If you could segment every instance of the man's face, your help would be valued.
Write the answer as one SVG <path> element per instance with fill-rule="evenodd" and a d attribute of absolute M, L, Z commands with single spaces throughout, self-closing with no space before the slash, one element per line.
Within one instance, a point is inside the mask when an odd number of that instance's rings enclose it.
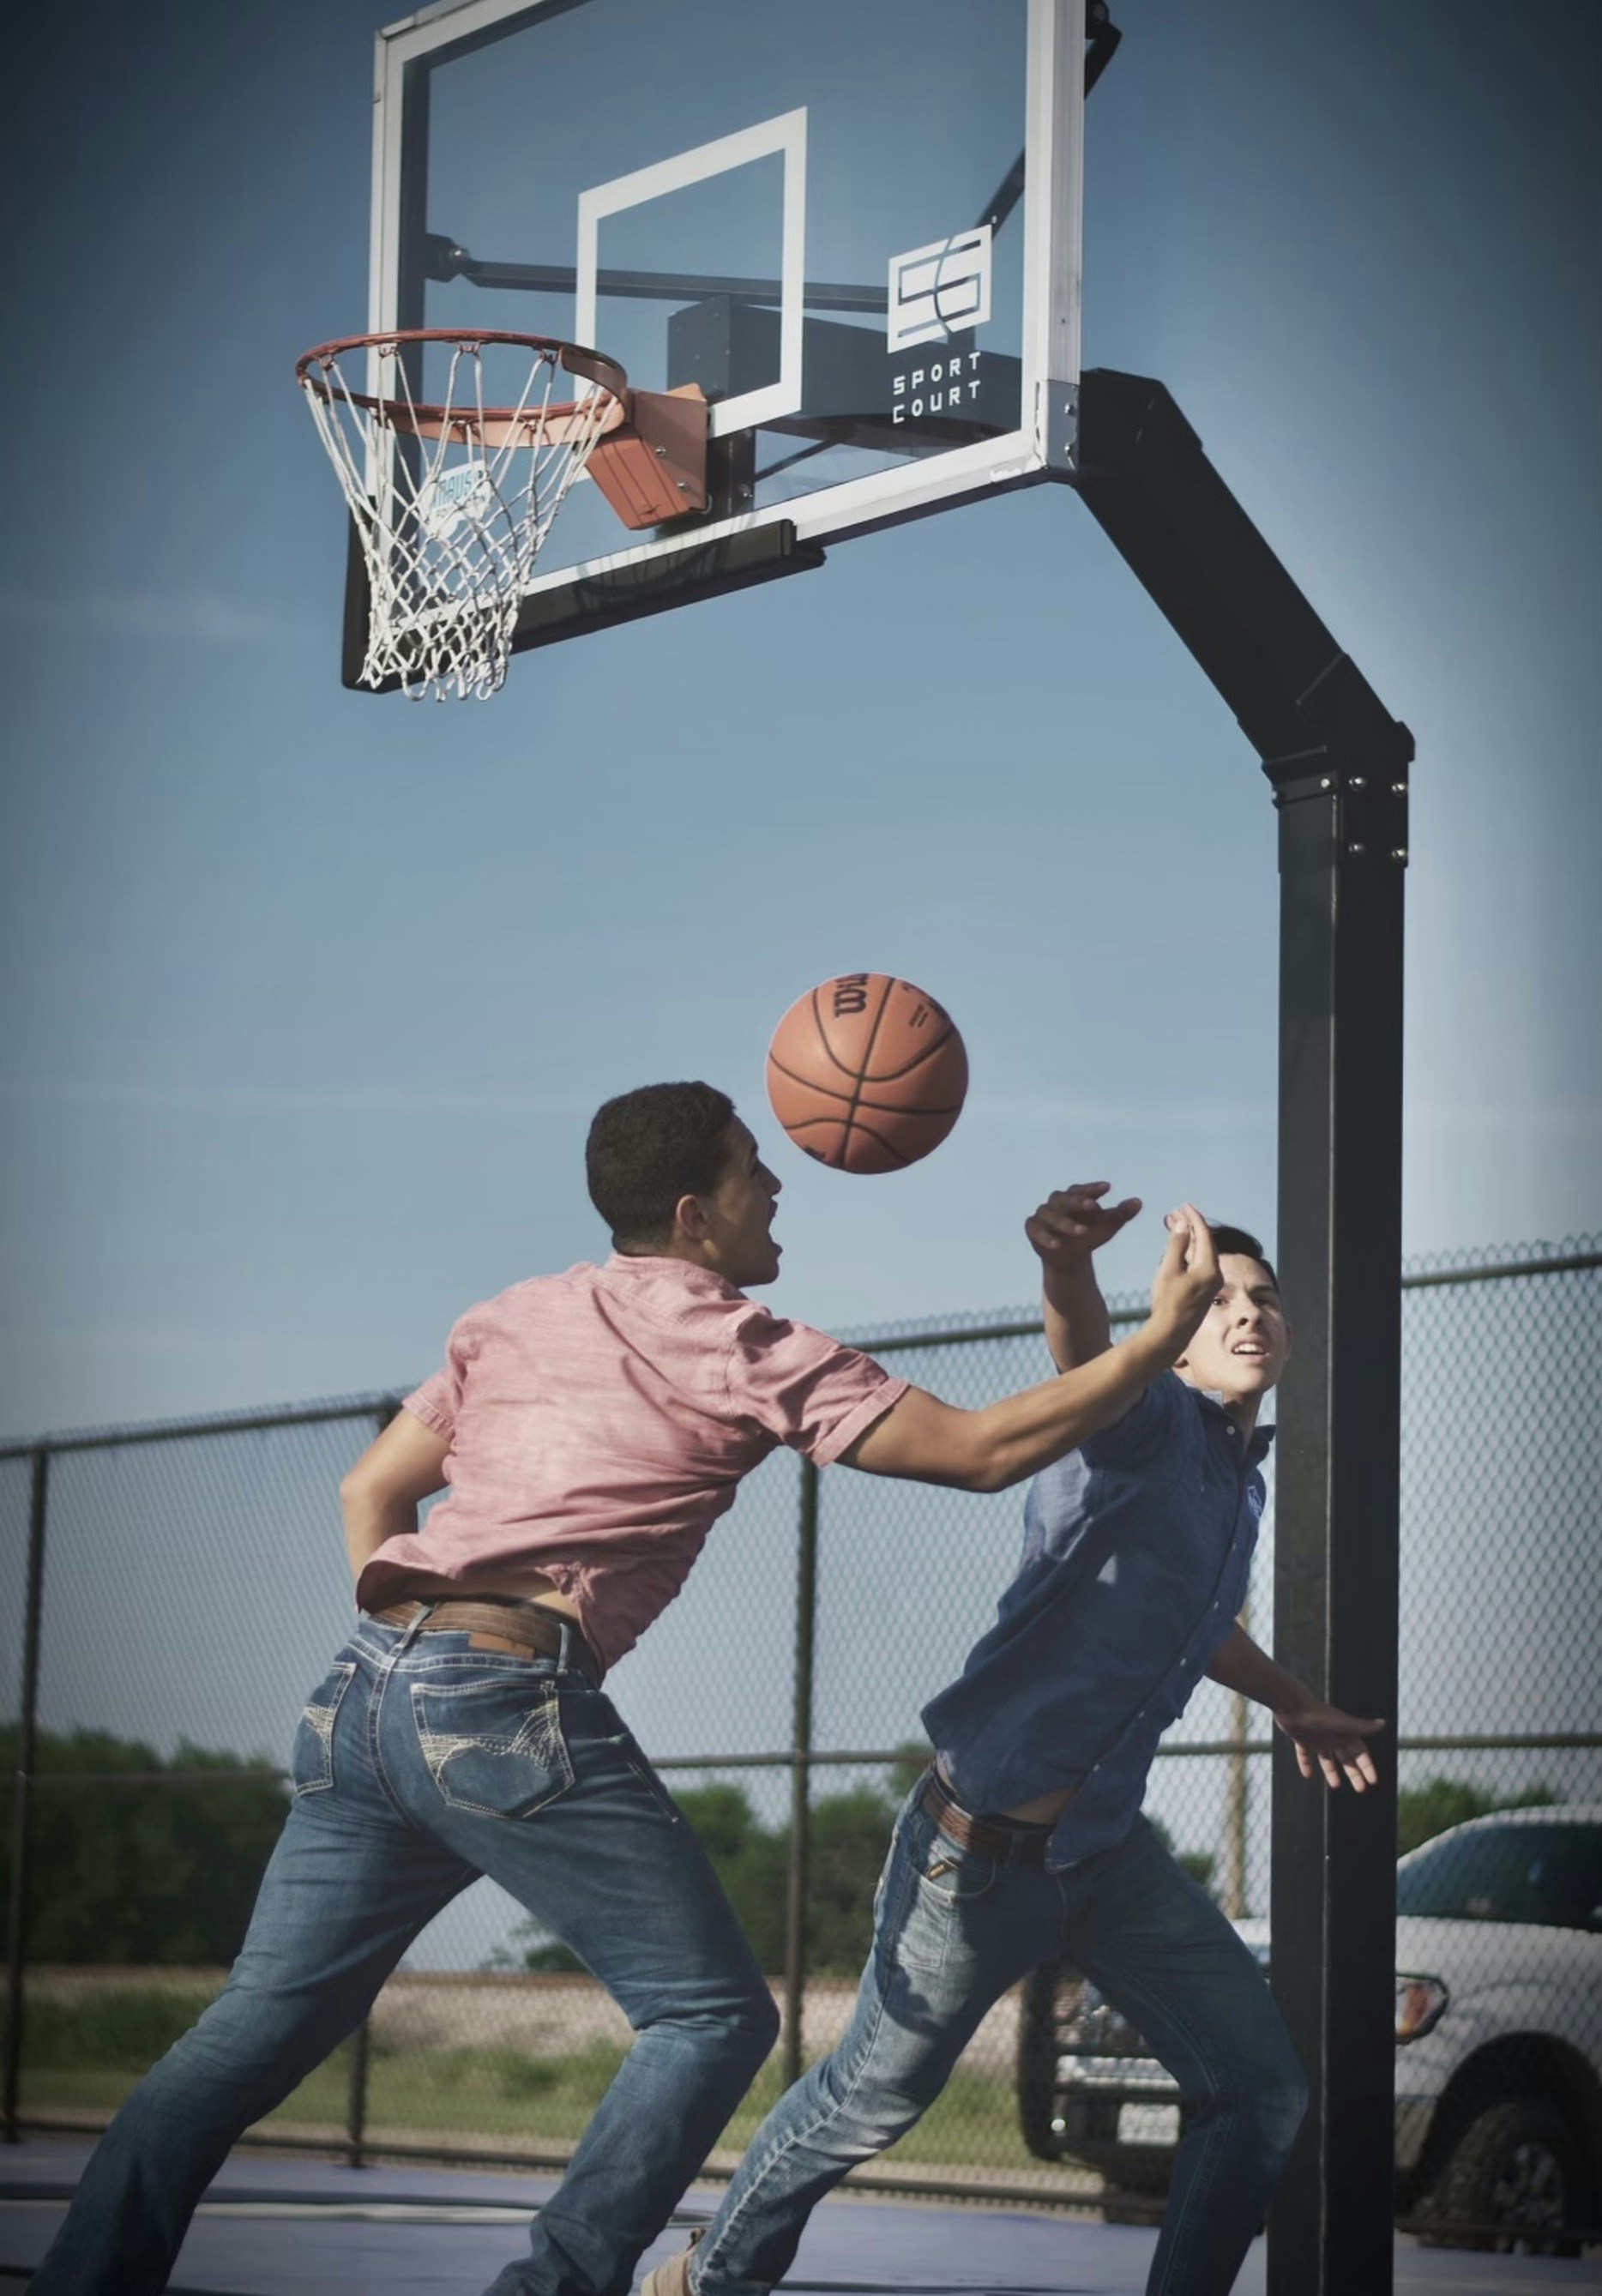
<path fill-rule="evenodd" d="M 712 1193 L 699 1199 L 707 1219 L 707 1240 L 716 1271 L 740 1288 L 772 1282 L 777 1277 L 781 1248 L 770 1233 L 781 1184 L 762 1161 L 755 1137 L 737 1116 L 727 1129 L 723 1174 Z"/>
<path fill-rule="evenodd" d="M 1220 1394 L 1226 1405 L 1261 1398 L 1279 1382 L 1290 1349 L 1290 1333 L 1278 1291 L 1263 1263 L 1245 1255 L 1227 1252 L 1220 1255 L 1220 1285 L 1214 1301 L 1176 1367 L 1194 1387 Z"/>

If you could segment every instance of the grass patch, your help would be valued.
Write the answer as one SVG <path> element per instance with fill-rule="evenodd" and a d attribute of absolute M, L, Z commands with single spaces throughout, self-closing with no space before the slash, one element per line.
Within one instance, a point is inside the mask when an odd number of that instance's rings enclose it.
<path fill-rule="evenodd" d="M 615 2045 L 600 2043 L 561 2056 L 536 2056 L 509 2048 L 388 2051 L 370 2059 L 366 2118 L 368 2128 L 558 2143 L 576 2143 L 626 2054 Z M 31 2004 L 23 2089 L 26 2108 L 111 2111 L 121 2103 L 143 2072 L 192 2021 L 207 1997 L 134 1992 L 80 2005 Z M 883 2158 L 908 2165 L 959 2162 L 972 2170 L 1039 2169 L 1018 2134 L 1014 2090 L 1007 2079 L 959 2073 L 923 2120 Z M 348 2106 L 350 2044 L 346 2044 L 304 2081 L 265 2124 L 343 2126 Z M 742 2150 L 782 2091 L 777 2055 L 760 2075 L 719 2140 L 719 2150 Z"/>
<path fill-rule="evenodd" d="M 92 2069 L 141 2074 L 192 2026 L 212 1996 L 205 1990 L 132 1989 L 96 1993 L 77 2003 L 36 1997 L 26 2001 L 22 2033 L 22 2061 L 28 2070 L 78 2070 Z"/>

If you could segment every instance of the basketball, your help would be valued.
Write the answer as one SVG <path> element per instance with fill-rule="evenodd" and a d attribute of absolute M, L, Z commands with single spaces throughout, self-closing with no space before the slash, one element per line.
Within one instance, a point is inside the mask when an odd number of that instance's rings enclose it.
<path fill-rule="evenodd" d="M 948 1136 L 960 1111 L 968 1085 L 968 1060 L 961 1037 L 945 1009 L 915 985 L 884 975 L 860 972 L 830 980 L 797 1000 L 781 1018 L 769 1048 L 766 1075 L 769 1098 L 781 1125 L 797 1148 L 830 1167 L 861 1175 L 899 1170 L 926 1156 Z"/>

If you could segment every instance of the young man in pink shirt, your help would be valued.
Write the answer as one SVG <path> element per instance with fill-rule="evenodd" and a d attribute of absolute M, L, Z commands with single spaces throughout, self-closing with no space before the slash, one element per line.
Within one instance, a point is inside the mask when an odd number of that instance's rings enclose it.
<path fill-rule="evenodd" d="M 674 1595 L 742 1478 L 779 1444 L 874 1473 L 990 1491 L 1023 1480 L 1116 1421 L 1185 1349 L 1216 1292 L 1219 1266 L 1205 1222 L 1189 1205 L 1175 1216 L 1148 1322 L 1131 1339 L 1054 1379 L 977 1412 L 951 1407 L 821 1333 L 774 1316 L 744 1293 L 777 1277 L 776 1180 L 725 1095 L 694 1082 L 648 1086 L 605 1104 L 591 1127 L 586 1156 L 591 1197 L 613 1234 L 612 1259 L 518 1284 L 457 1322 L 444 1368 L 416 1391 L 340 1486 L 360 1613 L 354 1632 L 307 1707 L 292 1754 L 293 1803 L 227 1987 L 125 2103 L 90 2163 L 70 2211 L 32 2284 L 36 2296 L 154 2296 L 165 2284 L 195 2204 L 234 2143 L 355 2028 L 419 1931 L 481 1874 L 489 1874 L 582 1957 L 625 2009 L 638 2038 L 531 2234 L 530 2253 L 495 2279 L 494 2296 L 620 2296 L 771 2049 L 778 2023 L 770 1993 L 708 1861 L 600 1685 Z M 420 1529 L 419 1502 L 449 1486 Z"/>

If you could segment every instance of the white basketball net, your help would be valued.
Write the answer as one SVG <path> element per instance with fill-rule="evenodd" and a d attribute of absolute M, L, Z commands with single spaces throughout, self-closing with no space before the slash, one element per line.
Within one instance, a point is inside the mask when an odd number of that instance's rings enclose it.
<path fill-rule="evenodd" d="M 339 359 L 365 357 L 369 343 L 328 346 L 302 363 L 302 388 L 353 516 L 366 564 L 371 596 L 368 644 L 360 682 L 374 688 L 396 679 L 411 699 L 488 698 L 504 681 L 520 600 L 552 521 L 600 436 L 621 417 L 621 402 L 608 387 L 565 379 L 563 398 L 555 406 L 559 347 L 527 345 L 530 372 L 516 405 L 486 405 L 481 340 L 464 335 L 448 349 L 448 378 L 443 398 L 415 396 L 405 341 L 376 340 L 379 384 L 371 395 L 351 388 Z"/>

